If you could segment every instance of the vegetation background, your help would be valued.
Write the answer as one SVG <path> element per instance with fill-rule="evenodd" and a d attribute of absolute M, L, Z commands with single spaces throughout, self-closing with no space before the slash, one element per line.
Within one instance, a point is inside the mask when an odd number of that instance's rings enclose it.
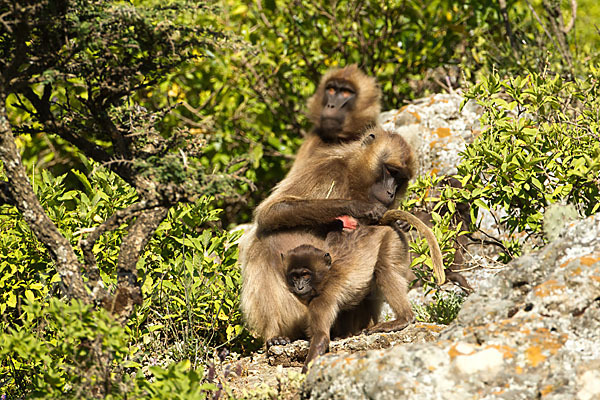
<path fill-rule="evenodd" d="M 546 207 L 554 203 L 571 203 L 581 217 L 597 212 L 600 204 L 600 58 L 600 4 L 592 0 L 347 1 L 281 0 L 198 2 L 184 1 L 0 0 L 0 329 L 0 394 L 10 398 L 190 398 L 227 396 L 227 389 L 216 385 L 209 360 L 230 350 L 247 355 L 262 344 L 243 328 L 239 308 L 240 273 L 236 266 L 238 233 L 227 229 L 250 220 L 252 210 L 284 176 L 309 125 L 303 107 L 324 70 L 355 63 L 380 81 L 384 110 L 399 108 L 411 100 L 433 93 L 459 89 L 482 105 L 484 133 L 467 149 L 458 173 L 465 189 L 444 192 L 435 201 L 453 211 L 457 202 L 470 202 L 474 218 L 480 208 L 505 208 L 504 225 L 537 246 L 545 243 L 541 221 Z M 420 318 L 448 322 L 461 306 L 457 299 L 436 298 L 439 304 Z M 414 205 L 439 178 L 426 176 L 413 184 L 407 207 Z M 504 263 L 519 254 L 523 241 L 505 241 Z M 454 238 L 447 220 L 436 232 L 445 244 Z M 16 142 L 24 170 L 11 149 Z M 97 291 L 76 292 L 81 283 Z M 58 248 L 73 256 L 67 262 Z"/>

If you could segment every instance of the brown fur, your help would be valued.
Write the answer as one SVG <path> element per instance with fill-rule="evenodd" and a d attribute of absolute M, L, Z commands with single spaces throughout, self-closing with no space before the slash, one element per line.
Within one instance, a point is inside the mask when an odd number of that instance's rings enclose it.
<path fill-rule="evenodd" d="M 346 143 L 359 139 L 368 127 L 377 126 L 377 121 L 380 111 L 380 104 L 381 92 L 374 78 L 366 75 L 353 63 L 352 65 L 346 67 L 333 69 L 327 72 L 322 78 L 314 94 L 307 102 L 308 116 L 313 125 L 313 129 L 307 136 L 299 150 L 292 170 L 300 167 L 303 163 L 316 149 L 334 146 L 340 143 Z M 336 132 L 324 132 L 321 123 L 322 103 L 327 83 L 334 78 L 346 81 L 352 85 L 355 89 L 357 97 L 354 107 L 348 118 L 344 121 L 342 129 Z M 327 139 L 335 136 L 334 140 Z"/>
<path fill-rule="evenodd" d="M 380 204 L 373 204 L 367 189 L 374 185 L 385 162 L 403 173 L 396 193 L 403 194 L 414 171 L 414 161 L 412 151 L 400 136 L 377 128 L 369 132 L 376 137 L 367 142 L 357 141 L 314 151 L 304 168 L 288 175 L 256 210 L 254 228 L 246 232 L 240 243 L 240 261 L 243 279 L 241 299 L 241 307 L 249 326 L 264 338 L 283 337 L 295 338 L 311 337 L 311 348 L 307 362 L 323 352 L 330 335 L 346 336 L 371 326 L 371 331 L 392 330 L 406 326 L 414 317 L 406 297 L 408 264 L 406 241 L 398 240 L 398 235 L 391 227 L 364 225 L 369 222 L 376 223 L 387 208 Z M 308 308 L 289 291 L 286 284 L 285 269 L 280 256 L 301 244 L 308 244 L 318 248 L 327 249 L 345 276 L 334 279 L 330 290 L 311 301 Z M 362 221 L 359 228 L 352 231 L 332 231 L 328 226 L 340 215 L 350 215 Z M 384 297 L 396 313 L 398 320 L 375 326 Z"/>

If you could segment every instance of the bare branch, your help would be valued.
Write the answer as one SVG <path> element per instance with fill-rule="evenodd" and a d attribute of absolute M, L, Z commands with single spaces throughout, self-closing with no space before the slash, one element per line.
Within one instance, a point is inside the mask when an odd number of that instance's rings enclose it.
<path fill-rule="evenodd" d="M 114 315 L 121 318 L 125 318 L 130 315 L 134 305 L 141 304 L 142 300 L 141 290 L 138 280 L 136 264 L 145 246 L 152 236 L 159 225 L 167 215 L 168 211 L 168 207 L 156 207 L 152 209 L 143 211 L 129 227 L 127 236 L 123 239 L 118 258 L 118 266 L 117 270 L 118 278 L 117 289 L 115 295 L 110 299 L 106 299 L 103 305 Z"/>
<path fill-rule="evenodd" d="M 571 0 L 571 18 L 568 24 L 562 29 L 565 34 L 569 32 L 574 26 L 575 21 L 577 13 L 577 9 L 578 3 L 577 5 L 577 0 Z"/>

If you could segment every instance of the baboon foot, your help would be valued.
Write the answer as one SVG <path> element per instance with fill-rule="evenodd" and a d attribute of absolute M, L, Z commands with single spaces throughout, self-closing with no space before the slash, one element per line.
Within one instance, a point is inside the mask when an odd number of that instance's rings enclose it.
<path fill-rule="evenodd" d="M 290 343 L 291 342 L 289 338 L 287 337 L 274 337 L 269 339 L 268 339 L 266 343 L 267 347 L 268 348 L 275 345 L 286 345 Z"/>
<path fill-rule="evenodd" d="M 379 333 L 386 333 L 398 331 L 405 329 L 408 326 L 415 320 L 413 319 L 408 321 L 405 319 L 398 319 L 390 321 L 382 322 L 377 324 L 372 327 L 365 330 L 364 333 L 368 334 Z"/>

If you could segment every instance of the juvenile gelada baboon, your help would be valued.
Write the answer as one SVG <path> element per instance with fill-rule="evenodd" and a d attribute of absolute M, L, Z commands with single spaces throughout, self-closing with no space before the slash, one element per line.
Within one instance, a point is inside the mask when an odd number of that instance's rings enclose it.
<path fill-rule="evenodd" d="M 342 337 L 369 328 L 371 332 L 401 329 L 414 318 L 406 294 L 406 277 L 409 272 L 406 241 L 398 240 L 398 235 L 390 226 L 370 226 L 366 224 L 376 223 L 398 195 L 403 194 L 413 173 L 413 153 L 401 136 L 374 128 L 361 140 L 326 149 L 317 149 L 303 169 L 280 183 L 271 195 L 256 210 L 256 226 L 245 234 L 241 244 L 240 257 L 243 280 L 241 302 L 242 310 L 250 327 L 272 343 L 285 343 L 284 337 L 294 339 L 311 336 L 311 354 L 322 354 L 329 342 L 329 334 Z M 344 284 L 343 297 L 333 290 L 310 301 L 320 303 L 318 321 L 313 321 L 306 305 L 288 290 L 285 267 L 280 256 L 303 244 L 328 250 L 336 261 L 353 271 L 350 281 Z M 359 220 L 359 228 L 351 230 L 332 230 L 331 224 L 344 214 Z M 381 305 L 385 298 L 397 316 L 396 320 L 377 324 Z M 310 327 L 318 327 L 318 337 L 311 331 Z M 443 283 L 443 271 L 436 272 Z M 336 318 L 343 310 L 344 318 Z"/>
<path fill-rule="evenodd" d="M 332 260 L 330 253 L 326 252 L 311 245 L 303 244 L 289 251 L 285 254 L 281 254 L 286 273 L 285 274 L 289 290 L 304 304 L 308 306 L 312 299 L 322 293 L 327 281 L 336 277 L 328 273 L 331 268 Z"/>

